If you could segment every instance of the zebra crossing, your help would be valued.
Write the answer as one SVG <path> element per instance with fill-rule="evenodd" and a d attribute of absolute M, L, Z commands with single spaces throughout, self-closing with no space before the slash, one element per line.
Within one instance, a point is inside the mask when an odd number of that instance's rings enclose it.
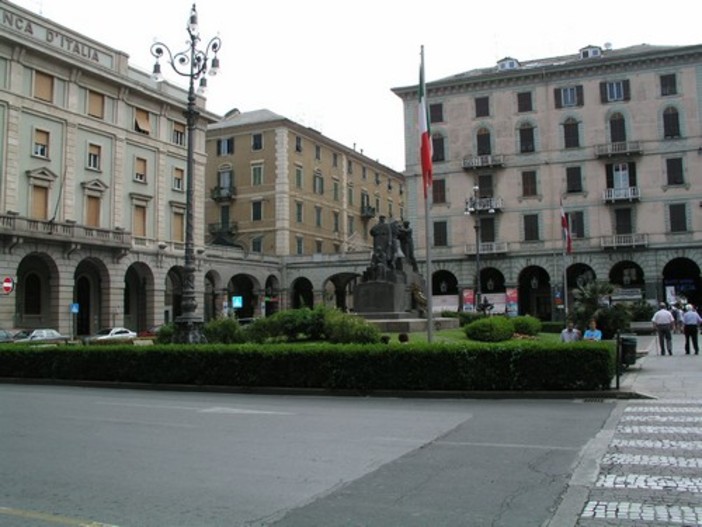
<path fill-rule="evenodd" d="M 580 527 L 624 526 L 702 526 L 702 400 L 660 399 L 628 403 L 617 423 L 605 454 L 600 461 L 599 471 L 576 525 Z"/>

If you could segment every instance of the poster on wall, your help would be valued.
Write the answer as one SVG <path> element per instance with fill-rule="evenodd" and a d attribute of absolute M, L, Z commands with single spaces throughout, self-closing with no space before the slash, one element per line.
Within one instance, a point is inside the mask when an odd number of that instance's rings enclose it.
<path fill-rule="evenodd" d="M 462 310 L 465 312 L 474 312 L 475 297 L 475 293 L 473 289 L 462 289 Z"/>
<path fill-rule="evenodd" d="M 518 288 L 507 288 L 505 293 L 506 301 L 506 315 L 512 317 L 516 317 L 518 313 Z"/>

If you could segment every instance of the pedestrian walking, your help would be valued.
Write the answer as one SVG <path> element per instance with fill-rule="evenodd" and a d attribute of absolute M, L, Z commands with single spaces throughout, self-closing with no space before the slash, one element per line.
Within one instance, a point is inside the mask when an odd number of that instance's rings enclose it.
<path fill-rule="evenodd" d="M 694 349 L 696 355 L 699 354 L 698 335 L 699 329 L 699 325 L 702 324 L 702 318 L 693 307 L 692 305 L 688 304 L 685 312 L 682 317 L 682 320 L 684 325 L 685 345 L 685 353 L 690 355 L 690 342 L 692 342 L 692 346 Z"/>
<path fill-rule="evenodd" d="M 661 350 L 661 355 L 665 355 L 667 345 L 668 354 L 672 356 L 672 331 L 674 327 L 675 321 L 673 316 L 667 308 L 665 303 L 661 302 L 659 305 L 659 310 L 655 312 L 651 320 L 652 323 L 657 332 L 659 345 Z"/>

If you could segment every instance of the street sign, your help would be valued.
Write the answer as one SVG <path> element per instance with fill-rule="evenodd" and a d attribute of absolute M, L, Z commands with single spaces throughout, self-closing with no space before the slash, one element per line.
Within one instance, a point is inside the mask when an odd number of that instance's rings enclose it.
<path fill-rule="evenodd" d="M 13 279 L 14 278 L 9 277 L 4 277 L 2 285 L 4 294 L 9 294 L 14 291 L 15 283 Z"/>

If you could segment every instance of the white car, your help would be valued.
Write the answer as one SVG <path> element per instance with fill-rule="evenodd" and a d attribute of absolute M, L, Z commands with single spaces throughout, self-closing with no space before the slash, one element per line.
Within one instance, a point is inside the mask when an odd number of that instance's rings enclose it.
<path fill-rule="evenodd" d="M 23 330 L 14 335 L 14 342 L 19 343 L 67 343 L 70 339 L 69 337 L 62 335 L 57 331 L 53 329 L 35 329 L 33 330 Z"/>
<path fill-rule="evenodd" d="M 86 339 L 89 342 L 98 342 L 115 341 L 115 342 L 135 339 L 137 337 L 137 333 L 126 328 L 122 327 L 114 327 L 110 328 L 106 328 L 102 329 L 95 335 Z"/>

